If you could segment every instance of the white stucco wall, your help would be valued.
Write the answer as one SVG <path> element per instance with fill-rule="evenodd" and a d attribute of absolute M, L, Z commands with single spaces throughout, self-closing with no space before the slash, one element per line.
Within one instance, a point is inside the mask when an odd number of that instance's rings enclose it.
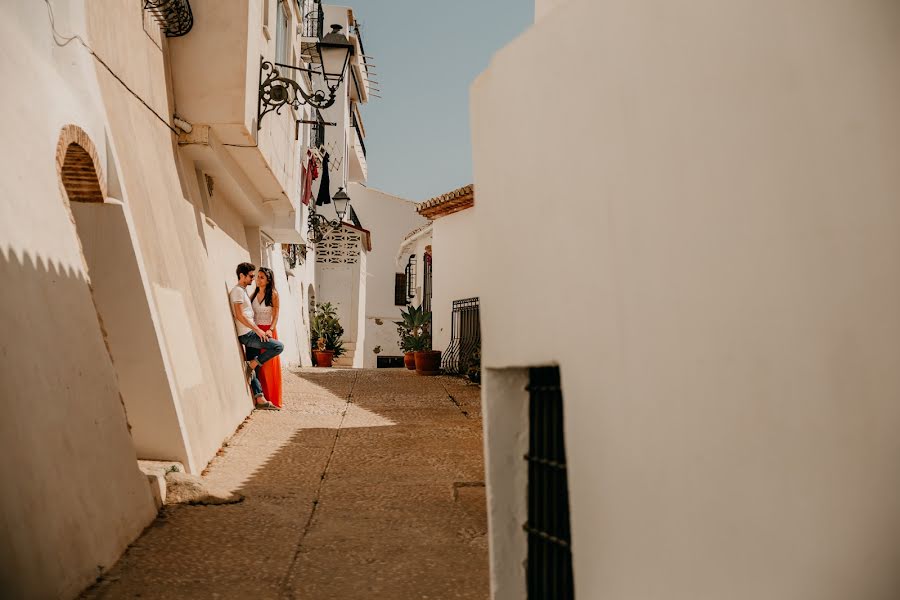
<path fill-rule="evenodd" d="M 153 294 L 193 456 L 190 468 L 200 471 L 250 411 L 251 403 L 241 368 L 224 282 L 210 278 L 209 257 L 223 256 L 241 242 L 241 231 L 235 224 L 223 230 L 224 238 L 206 237 L 206 246 L 198 233 L 195 209 L 197 189 L 196 173 L 181 168 L 172 132 L 102 66 L 95 66 L 109 132 L 118 160 L 123 199 L 130 211 Z M 88 30 L 94 49 L 100 56 L 111 57 L 109 64 L 124 81 L 141 81 L 133 88 L 161 115 L 170 112 L 164 51 L 143 32 L 141 5 L 109 5 L 97 3 L 89 14 Z"/>
<path fill-rule="evenodd" d="M 614 600 L 699 598 L 823 600 L 897 597 L 900 484 L 898 476 L 900 361 L 900 169 L 900 70 L 900 5 L 872 0 L 827 3 L 762 1 L 638 3 L 621 0 L 570 0 L 501 52 L 472 87 L 472 120 L 478 232 L 485 267 L 480 276 L 490 521 L 492 549 L 492 582 L 495 598 L 512 598 L 521 584 L 523 533 L 507 527 L 504 495 L 512 483 L 498 475 L 498 463 L 525 469 L 502 430 L 522 409 L 496 388 L 502 368 L 559 363 L 564 395 L 576 597 Z M 570 90 L 554 97 L 554 114 L 578 116 L 569 122 L 533 119 L 546 111 L 546 97 L 534 93 L 534 72 L 542 73 L 542 89 Z M 565 178 L 564 197 L 559 198 L 559 172 L 579 175 Z M 547 39 L 562 45 L 548 55 Z"/>
<path fill-rule="evenodd" d="M 21 286 L 22 296 L 9 296 L 1 313 L 24 334 L 7 341 L 2 368 L 4 380 L 23 382 L 6 396 L 2 446 L 8 459 L 4 477 L 16 491 L 0 501 L 2 589 L 18 597 L 71 597 L 113 563 L 156 513 L 146 479 L 137 469 L 136 458 L 177 458 L 193 473 L 201 470 L 252 408 L 227 298 L 236 263 L 262 251 L 247 238 L 247 225 L 279 229 L 270 207 L 291 207 L 297 193 L 293 121 L 272 119 L 261 150 L 207 150 L 218 161 L 216 174 L 232 169 L 204 204 L 194 159 L 165 124 L 174 110 L 173 74 L 190 80 L 190 53 L 176 66 L 169 61 L 169 40 L 155 32 L 140 4 L 51 0 L 59 40 L 54 44 L 47 4 L 17 1 L 2 9 L 3 44 L 0 70 L 11 87 L 36 91 L 38 98 L 13 93 L 0 101 L 5 113 L 17 116 L 3 132 L 9 153 L 2 167 L 6 189 L 0 240 L 5 276 Z M 101 181 L 114 199 L 107 205 L 77 205 L 74 219 L 61 191 L 56 162 L 57 142 L 64 125 L 81 127 L 96 150 Z M 242 122 L 246 80 L 255 95 L 259 68 L 243 65 L 232 90 L 197 94 L 198 107 L 215 97 Z M 236 15 L 204 7 L 194 21 L 201 37 Z M 285 285 L 287 305 L 302 303 L 305 283 Z M 115 75 L 93 58 L 73 35 L 85 40 Z M 246 132 L 222 127 L 222 136 L 246 137 Z M 244 28 L 260 24 L 238 9 Z M 287 358 L 309 352 L 295 341 Z M 287 282 L 282 264 L 275 278 Z M 263 34 L 257 26 L 251 45 Z"/>
<path fill-rule="evenodd" d="M 414 202 L 357 184 L 351 184 L 349 191 L 353 206 L 363 226 L 372 232 L 373 250 L 367 253 L 365 273 L 366 291 L 365 319 L 366 341 L 360 352 L 364 359 L 362 366 L 372 368 L 376 367 L 378 354 L 389 356 L 403 356 L 398 346 L 395 321 L 399 320 L 401 307 L 394 304 L 395 274 L 403 271 L 396 266 L 397 249 L 405 236 L 413 229 L 428 221 L 417 214 Z"/>
<path fill-rule="evenodd" d="M 141 459 L 170 460 L 187 464 L 193 459 L 177 396 L 171 382 L 172 369 L 161 346 L 162 335 L 150 294 L 151 289 L 142 266 L 144 261 L 138 254 L 133 225 L 126 207 L 120 200 L 108 199 L 103 203 L 70 203 L 83 255 L 90 275 L 94 302 L 101 320 L 107 343 L 116 372 L 135 448 Z"/>
<path fill-rule="evenodd" d="M 46 4 L 22 1 L 3 3 L 0 27 L 2 34 L 0 73 L 8 90 L 30 90 L 30 94 L 5 93 L 0 100 L 4 114 L 11 115 L 0 134 L 6 152 L 0 168 L 4 201 L 0 202 L 0 272 L 10 291 L 0 296 L 0 314 L 7 334 L 0 344 L 3 418 L 0 422 L 0 450 L 4 456 L 0 472 L 6 488 L 0 499 L 0 580 L 4 596 L 28 598 L 72 597 L 97 576 L 97 565 L 110 566 L 156 514 L 146 478 L 139 472 L 114 369 L 107 352 L 89 287 L 89 277 L 72 218 L 60 187 L 55 158 L 61 127 L 77 123 L 97 145 L 102 163 L 106 158 L 104 120 L 96 85 L 93 60 L 75 42 L 65 47 L 53 45 Z M 84 32 L 85 22 L 82 2 L 54 3 L 57 28 Z"/>
<path fill-rule="evenodd" d="M 360 233 L 346 226 L 338 234 L 330 233 L 317 248 L 315 274 L 316 291 L 315 302 L 320 303 L 329 302 L 335 307 L 340 323 L 344 330 L 343 339 L 346 353 L 340 360 L 350 360 L 349 366 L 360 366 L 355 364 L 358 353 L 357 347 L 361 348 L 365 337 L 364 313 L 366 296 L 365 278 L 366 252 L 362 245 Z"/>
<path fill-rule="evenodd" d="M 433 257 L 432 288 L 433 349 L 445 351 L 450 343 L 452 330 L 452 301 L 479 296 L 478 291 L 480 283 L 477 275 L 482 261 L 490 261 L 490 257 L 485 257 L 480 253 L 476 228 L 474 207 L 435 219 L 433 227 L 432 253 Z"/>

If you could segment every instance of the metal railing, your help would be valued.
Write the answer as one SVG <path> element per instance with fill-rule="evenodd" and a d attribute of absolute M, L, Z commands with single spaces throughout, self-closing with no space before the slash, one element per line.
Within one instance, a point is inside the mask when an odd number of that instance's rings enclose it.
<path fill-rule="evenodd" d="M 452 307 L 451 343 L 442 356 L 442 370 L 451 373 L 466 374 L 472 361 L 480 355 L 481 342 L 480 335 L 480 309 L 479 298 L 470 298 L 454 301 Z"/>
<path fill-rule="evenodd" d="M 354 22 L 352 25 L 352 32 L 357 38 L 359 44 L 362 61 L 364 67 L 368 72 L 368 65 L 362 38 L 359 22 L 354 20 Z"/>
<path fill-rule="evenodd" d="M 363 140 L 363 136 L 361 128 L 356 115 L 355 110 L 351 110 L 351 124 L 353 128 L 356 132 L 356 136 L 360 147 L 364 156 L 367 157 L 365 144 Z"/>
<path fill-rule="evenodd" d="M 185 35 L 193 28 L 193 17 L 189 0 L 144 0 L 143 9 L 151 13 L 160 26 L 167 37 L 179 37 Z"/>
<path fill-rule="evenodd" d="M 321 39 L 324 34 L 324 11 L 321 4 L 321 0 L 303 0 L 303 12 L 302 37 Z"/>

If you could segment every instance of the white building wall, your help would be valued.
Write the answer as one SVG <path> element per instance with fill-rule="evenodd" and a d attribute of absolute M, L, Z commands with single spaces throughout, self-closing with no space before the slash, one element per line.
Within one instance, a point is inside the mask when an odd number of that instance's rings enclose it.
<path fill-rule="evenodd" d="M 354 366 L 356 355 L 355 346 L 363 342 L 365 337 L 364 320 L 365 296 L 365 250 L 362 246 L 361 233 L 349 227 L 344 227 L 338 232 L 332 232 L 317 246 L 316 267 L 316 292 L 315 299 L 317 303 L 329 302 L 335 307 L 337 315 L 344 332 L 342 337 L 347 353 L 344 358 L 352 358 L 350 366 Z"/>
<path fill-rule="evenodd" d="M 225 142 L 252 145 L 255 120 L 259 54 L 269 55 L 259 19 L 261 2 L 223 16 L 245 32 L 232 38 L 221 21 L 223 6 L 195 1 L 195 36 L 170 40 L 154 33 L 153 22 L 140 3 L 66 2 L 51 0 L 57 34 L 72 41 L 54 44 L 47 3 L 14 2 L 3 8 L 4 56 L 0 71 L 12 87 L 40 91 L 39 99 L 12 93 L 0 102 L 5 113 L 17 115 L 3 133 L 9 155 L 1 167 L 7 185 L 0 236 L 5 276 L 23 284 L 24 297 L 10 296 L 1 313 L 28 333 L 4 347 L 3 381 L 24 381 L 8 398 L 4 432 L 7 479 L 18 491 L 0 503 L 0 528 L 8 534 L 1 547 L 3 589 L 18 597 L 71 597 L 110 565 L 155 515 L 147 480 L 137 469 L 136 458 L 176 459 L 198 473 L 252 408 L 227 296 L 238 261 L 269 259 L 292 319 L 285 315 L 288 362 L 309 360 L 308 337 L 300 325 L 306 316 L 300 308 L 315 271 L 307 266 L 303 281 L 291 286 L 283 266 L 260 245 L 260 225 L 273 232 L 286 229 L 269 208 L 284 212 L 295 207 L 298 187 L 293 122 L 287 115 L 268 117 L 259 147 L 227 150 L 201 139 L 204 126 L 195 127 L 196 139 L 177 138 L 165 123 L 175 108 L 173 77 L 182 85 L 205 73 L 221 87 L 209 90 L 198 85 L 179 108 L 210 118 Z M 81 128 L 96 156 L 101 186 L 110 192 L 106 202 L 69 207 L 59 180 L 55 155 L 63 126 Z M 199 60 L 189 42 L 175 61 L 170 46 L 198 38 L 218 40 L 205 50 L 238 53 L 212 62 Z M 217 189 L 209 194 L 197 174 L 208 166 L 217 168 Z M 33 369 L 52 364 L 52 377 Z M 192 144 L 204 145 L 206 154 L 187 150 Z M 196 157 L 215 158 L 214 164 L 194 163 Z M 92 58 L 80 40 L 89 44 L 99 59 Z M 252 107 L 244 111 L 247 95 L 253 95 Z M 44 407 L 35 414 L 36 397 Z M 219 108 L 227 118 L 213 118 Z"/>
<path fill-rule="evenodd" d="M 481 254 L 479 250 L 474 207 L 435 219 L 433 226 L 433 240 L 432 244 L 433 262 L 432 278 L 433 282 L 432 306 L 433 334 L 433 349 L 443 351 L 449 346 L 452 331 L 452 301 L 479 296 L 478 290 L 480 282 L 478 276 L 481 261 L 489 262 L 490 258 Z"/>
<path fill-rule="evenodd" d="M 166 350 L 191 447 L 191 455 L 185 466 L 199 472 L 245 417 L 251 407 L 224 284 L 209 278 L 209 256 L 223 256 L 242 243 L 243 232 L 237 227 L 229 227 L 218 245 L 216 238 L 207 237 L 205 246 L 198 234 L 195 212 L 197 181 L 192 171 L 182 180 L 170 130 L 101 66 L 97 72 L 108 121 L 109 135 L 115 145 L 126 204 L 131 212 L 161 327 Z M 140 5 L 98 6 L 89 25 L 95 49 L 101 56 L 114 56 L 118 76 L 146 82 L 140 91 L 155 104 L 155 111 L 167 113 L 165 54 L 143 33 Z"/>
<path fill-rule="evenodd" d="M 377 363 L 377 356 L 402 356 L 394 322 L 400 319 L 400 311 L 403 307 L 394 305 L 395 274 L 403 271 L 396 263 L 397 249 L 405 236 L 413 229 L 428 221 L 417 214 L 415 203 L 359 184 L 351 184 L 349 192 L 354 209 L 364 227 L 372 231 L 373 250 L 367 253 L 365 273 L 366 294 L 365 315 L 365 345 L 359 347 L 359 353 L 363 358 L 362 366 L 373 369 Z"/>
<path fill-rule="evenodd" d="M 26 598 L 71 597 L 96 578 L 98 565 L 111 565 L 130 541 L 154 518 L 155 509 L 146 478 L 139 472 L 114 369 L 104 343 L 89 285 L 89 275 L 74 224 L 61 189 L 55 158 L 61 129 L 68 124 L 78 124 L 96 144 L 101 163 L 106 164 L 105 125 L 92 58 L 75 42 L 63 47 L 53 43 L 46 4 L 20 1 L 3 4 L 0 26 L 3 50 L 0 73 L 8 91 L 0 99 L 3 114 L 10 115 L 0 135 L 5 153 L 0 169 L 4 200 L 0 201 L 0 274 L 9 289 L 0 298 L 0 319 L 7 334 L 0 344 L 3 418 L 0 422 L 1 476 L 6 485 L 0 501 L 0 580 L 4 596 Z M 82 2 L 54 3 L 56 23 L 59 30 L 84 32 L 86 18 Z"/>
<path fill-rule="evenodd" d="M 493 597 L 521 597 L 525 537 L 509 503 L 509 489 L 524 495 L 521 477 L 526 465 L 507 425 L 521 416 L 523 368 L 533 365 L 559 364 L 564 397 L 576 597 L 630 600 L 638 598 L 831 599 L 897 597 L 900 485 L 898 476 L 900 360 L 900 173 L 900 70 L 900 6 L 875 0 L 823 3 L 774 1 L 638 3 L 621 0 L 570 0 L 498 54 L 472 87 L 472 121 L 478 232 L 485 261 L 480 280 Z M 554 97 L 554 114 L 577 115 L 569 124 L 532 118 L 546 112 L 546 98 L 533 87 L 535 71 L 543 74 L 541 89 L 569 90 Z M 572 173 L 558 202 L 560 173 Z M 549 39 L 560 46 L 547 54 Z"/>

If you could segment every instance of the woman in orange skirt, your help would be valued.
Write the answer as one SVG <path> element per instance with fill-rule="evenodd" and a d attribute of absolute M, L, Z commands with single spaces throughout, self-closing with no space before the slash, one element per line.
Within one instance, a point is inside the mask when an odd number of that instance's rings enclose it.
<path fill-rule="evenodd" d="M 270 332 L 272 339 L 278 339 L 276 327 L 279 314 L 279 297 L 274 284 L 274 276 L 272 270 L 261 266 L 257 271 L 256 280 L 256 288 L 251 296 L 255 322 L 262 330 Z M 282 381 L 280 357 L 276 356 L 259 367 L 257 373 L 265 398 L 277 407 L 282 408 Z"/>

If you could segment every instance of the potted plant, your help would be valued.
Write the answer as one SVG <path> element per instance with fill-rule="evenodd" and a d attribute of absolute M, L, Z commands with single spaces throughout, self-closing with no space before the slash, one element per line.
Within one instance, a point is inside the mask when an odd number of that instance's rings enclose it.
<path fill-rule="evenodd" d="M 440 374 L 441 355 L 440 351 L 431 350 L 428 346 L 426 338 L 426 349 L 415 352 L 416 373 L 420 375 L 432 376 Z"/>
<path fill-rule="evenodd" d="M 331 367 L 334 358 L 341 356 L 344 352 L 342 339 L 343 329 L 339 322 L 335 308 L 328 302 L 315 305 L 315 313 L 311 323 L 311 339 L 316 365 L 320 367 Z"/>
<path fill-rule="evenodd" d="M 416 374 L 430 376 L 440 374 L 441 352 L 432 350 L 430 346 L 429 328 L 432 315 L 422 307 L 416 308 L 411 306 L 408 313 L 404 313 L 404 323 L 408 328 L 409 334 L 401 339 L 401 347 L 404 343 L 414 356 Z"/>
<path fill-rule="evenodd" d="M 410 305 L 407 311 L 401 310 L 402 321 L 395 322 L 399 338 L 398 345 L 404 353 L 404 364 L 408 370 L 416 370 L 414 353 L 427 349 L 427 334 L 426 329 L 431 313 L 426 313 L 423 308 Z"/>

